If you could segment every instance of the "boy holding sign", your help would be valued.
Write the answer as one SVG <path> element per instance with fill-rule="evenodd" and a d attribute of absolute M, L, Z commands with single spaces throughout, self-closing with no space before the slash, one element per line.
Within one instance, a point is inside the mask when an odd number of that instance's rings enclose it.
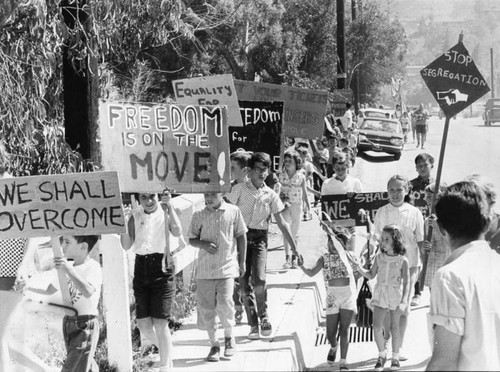
<path fill-rule="evenodd" d="M 75 311 L 75 315 L 71 316 L 67 315 L 63 318 L 63 334 L 67 352 L 67 356 L 61 371 L 66 372 L 97 372 L 99 369 L 93 357 L 96 349 L 99 336 L 98 305 L 102 286 L 102 274 L 100 264 L 88 256 L 100 237 L 92 235 L 86 236 L 63 236 L 61 245 L 64 253 L 64 257 L 54 257 L 55 268 L 62 271 L 66 275 L 71 300 L 71 304 Z M 52 295 L 59 291 L 59 281 L 57 277 L 45 289 L 28 287 L 26 289 L 39 294 Z M 24 280 L 20 280 L 17 285 L 17 290 L 22 289 L 27 285 Z M 73 260 L 72 264 L 69 260 Z"/>

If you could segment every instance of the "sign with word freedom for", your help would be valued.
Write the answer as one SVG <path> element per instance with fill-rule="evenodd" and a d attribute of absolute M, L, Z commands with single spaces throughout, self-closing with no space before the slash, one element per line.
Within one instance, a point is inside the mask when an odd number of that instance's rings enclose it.
<path fill-rule="evenodd" d="M 427 86 L 443 111 L 445 116 L 449 118 L 457 114 L 481 97 L 491 91 L 462 42 L 459 42 L 430 64 L 420 71 L 422 77 Z"/>
<path fill-rule="evenodd" d="M 0 179 L 0 239 L 27 237 L 55 236 L 64 234 L 81 235 L 115 233 L 121 233 L 126 231 L 124 223 L 120 190 L 118 184 L 118 177 L 116 172 L 95 172 L 89 173 L 35 176 L 4 179 Z"/>
<path fill-rule="evenodd" d="M 239 101 L 265 101 L 269 102 L 284 101 L 284 114 L 283 119 L 285 136 L 309 139 L 314 139 L 322 136 L 324 125 L 324 119 L 328 97 L 328 92 L 320 90 L 311 90 L 281 85 L 238 80 L 234 81 Z"/>
<path fill-rule="evenodd" d="M 241 117 L 244 127 L 229 126 L 230 151 L 233 152 L 240 148 L 247 151 L 258 152 L 265 152 L 270 155 L 272 162 L 272 167 L 275 171 L 279 165 L 280 148 L 282 135 L 283 102 L 239 101 Z"/>
<path fill-rule="evenodd" d="M 234 85 L 233 76 L 229 74 L 223 75 L 215 75 L 211 76 L 177 80 L 173 81 L 173 85 L 176 101 L 180 104 L 189 104 L 202 106 L 207 105 L 211 106 L 226 105 L 228 109 L 228 123 L 232 126 L 243 126 L 239 112 L 238 99 Z"/>
<path fill-rule="evenodd" d="M 343 226 L 363 226 L 366 224 L 366 220 L 363 216 L 359 214 L 359 210 L 363 209 L 368 213 L 372 221 L 378 209 L 383 206 L 389 203 L 388 192 L 370 192 L 368 193 L 347 194 L 331 195 L 326 195 L 321 197 L 321 202 L 322 212 L 325 212 L 335 224 Z"/>
<path fill-rule="evenodd" d="M 229 147 L 226 109 L 218 106 L 166 105 L 166 104 L 101 102 L 99 107 L 102 162 L 105 170 L 117 170 L 122 192 L 141 192 L 160 193 L 167 187 L 179 193 L 220 192 L 229 191 L 230 184 L 229 163 Z"/>

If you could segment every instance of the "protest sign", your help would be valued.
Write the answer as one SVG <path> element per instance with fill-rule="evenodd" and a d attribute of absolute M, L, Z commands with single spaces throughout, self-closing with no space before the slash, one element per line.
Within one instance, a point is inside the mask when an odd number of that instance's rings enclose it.
<path fill-rule="evenodd" d="M 410 197 L 412 201 L 412 204 L 419 209 L 424 217 L 424 218 L 429 216 L 429 207 L 426 201 L 425 200 L 425 191 L 423 190 L 412 190 L 410 193 Z"/>
<path fill-rule="evenodd" d="M 442 55 L 420 71 L 422 77 L 425 83 L 443 111 L 446 117 L 452 117 L 457 114 L 487 93 L 490 89 L 462 42 L 458 43 Z"/>
<path fill-rule="evenodd" d="M 284 127 L 283 131 L 285 136 L 297 138 L 314 139 L 322 136 L 324 127 L 324 119 L 328 96 L 328 92 L 320 90 L 313 90 L 281 85 L 238 80 L 234 81 L 239 101 L 264 101 L 269 102 L 284 101 L 284 114 L 283 119 Z"/>
<path fill-rule="evenodd" d="M 228 125 L 241 127 L 243 124 L 239 113 L 238 100 L 234 85 L 233 76 L 229 74 L 224 75 L 217 75 L 191 78 L 187 79 L 175 80 L 172 83 L 177 103 L 182 104 L 198 105 L 203 106 L 207 105 L 211 106 L 226 105 L 228 110 Z"/>
<path fill-rule="evenodd" d="M 369 215 L 372 221 L 374 219 L 377 209 L 389 203 L 388 192 L 370 192 L 368 193 L 352 193 L 354 194 L 325 195 L 321 197 L 321 204 L 322 212 L 325 212 L 330 218 L 334 224 L 344 226 L 363 226 L 366 224 L 366 220 L 363 214 L 359 214 L 359 209 L 364 209 Z"/>
<path fill-rule="evenodd" d="M 229 126 L 230 151 L 233 152 L 240 148 L 247 151 L 258 152 L 265 152 L 270 155 L 272 162 L 272 168 L 276 171 L 279 166 L 279 160 L 281 144 L 282 132 L 283 102 L 275 102 L 239 101 L 241 116 L 244 126 L 240 127 Z"/>
<path fill-rule="evenodd" d="M 67 234 L 76 235 L 88 235 L 125 232 L 124 218 L 122 208 L 121 196 L 118 184 L 118 177 L 116 172 L 96 172 L 88 173 L 35 176 L 0 179 L 0 239 L 6 239 L 24 237 L 54 236 Z"/>
<path fill-rule="evenodd" d="M 202 192 L 222 192 L 229 191 L 230 184 L 229 163 L 229 148 L 227 122 L 227 110 L 219 106 L 170 105 L 147 103 L 118 103 L 101 101 L 99 111 L 101 151 L 104 170 L 117 170 L 122 192 L 143 192 L 160 193 L 167 187 L 179 193 Z"/>
<path fill-rule="evenodd" d="M 342 117 L 345 113 L 347 109 L 347 102 L 352 104 L 353 100 L 353 93 L 351 89 L 336 89 L 329 93 L 328 101 L 330 105 L 331 110 L 334 117 Z"/>

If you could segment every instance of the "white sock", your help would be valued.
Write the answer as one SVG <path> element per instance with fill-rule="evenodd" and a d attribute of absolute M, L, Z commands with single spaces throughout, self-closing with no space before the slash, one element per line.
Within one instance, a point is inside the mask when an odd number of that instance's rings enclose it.
<path fill-rule="evenodd" d="M 399 353 L 394 353 L 393 351 L 392 355 L 392 359 L 395 360 L 399 360 Z"/>
<path fill-rule="evenodd" d="M 340 365 L 345 365 L 346 363 L 346 359 L 340 359 L 339 364 Z"/>
<path fill-rule="evenodd" d="M 386 351 L 383 351 L 379 352 L 378 356 L 384 358 L 386 358 Z"/>

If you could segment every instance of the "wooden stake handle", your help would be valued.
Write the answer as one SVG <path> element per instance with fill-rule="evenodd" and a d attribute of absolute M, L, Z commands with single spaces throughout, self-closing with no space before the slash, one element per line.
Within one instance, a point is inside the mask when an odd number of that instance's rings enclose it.
<path fill-rule="evenodd" d="M 57 270 L 59 281 L 62 297 L 63 305 L 71 307 L 72 306 L 67 279 L 65 274 L 61 270 Z M 55 258 L 63 257 L 63 253 L 58 236 L 51 236 L 51 243 L 54 255 Z"/>

